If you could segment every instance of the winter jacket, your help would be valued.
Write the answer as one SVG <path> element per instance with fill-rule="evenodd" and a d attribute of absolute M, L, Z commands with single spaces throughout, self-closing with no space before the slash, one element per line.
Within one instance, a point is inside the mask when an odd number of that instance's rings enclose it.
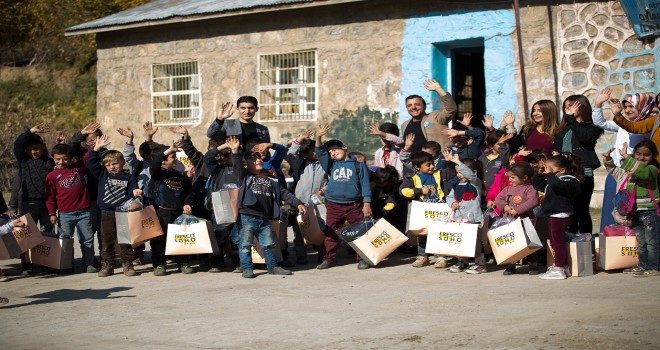
<path fill-rule="evenodd" d="M 137 177 L 127 171 L 123 171 L 117 174 L 111 174 L 105 169 L 98 152 L 92 149 L 87 159 L 86 166 L 89 172 L 98 179 L 98 183 L 97 192 L 98 192 L 97 201 L 98 206 L 102 211 L 109 212 L 114 212 L 117 207 L 133 197 L 133 190 L 138 189 Z"/>
<path fill-rule="evenodd" d="M 566 217 L 572 212 L 575 199 L 580 190 L 581 186 L 580 182 L 576 177 L 569 175 L 557 176 L 554 172 L 546 175 L 538 174 L 533 177 L 533 185 L 535 190 L 544 192 L 544 197 L 541 206 L 541 212 L 544 217 L 548 217 L 556 215 L 563 215 Z"/>
<path fill-rule="evenodd" d="M 497 196 L 494 201 L 496 206 L 500 212 L 504 212 L 504 207 L 508 205 L 518 212 L 518 217 L 534 219 L 533 209 L 539 205 L 539 198 L 537 190 L 531 185 L 516 185 L 510 184 L 503 189 Z"/>
<path fill-rule="evenodd" d="M 45 202 L 45 181 L 47 174 L 53 170 L 54 166 L 53 159 L 45 155 L 37 159 L 28 156 L 25 152 L 25 145 L 30 138 L 37 136 L 28 129 L 16 139 L 14 143 L 14 155 L 17 159 L 18 173 L 18 186 L 12 189 L 13 193 L 9 205 L 12 209 L 18 209 L 19 205 L 18 201 L 27 202 Z"/>
<path fill-rule="evenodd" d="M 417 200 L 424 201 L 422 180 L 417 173 L 411 177 L 405 177 L 400 187 L 400 192 L 402 196 L 409 200 Z M 433 174 L 436 183 L 436 187 L 438 191 L 437 195 L 438 197 L 438 202 L 443 202 L 445 201 L 441 178 L 441 170 L 436 170 Z"/>
<path fill-rule="evenodd" d="M 422 129 L 427 141 L 437 141 L 442 146 L 449 144 L 449 138 L 445 135 L 441 134 L 441 131 L 448 128 L 448 125 L 452 118 L 457 112 L 457 107 L 455 102 L 451 95 L 448 93 L 440 98 L 444 109 L 440 111 L 432 111 L 431 113 L 427 114 L 422 117 Z M 411 120 L 409 119 L 402 124 L 401 129 L 405 132 L 406 129 Z"/>

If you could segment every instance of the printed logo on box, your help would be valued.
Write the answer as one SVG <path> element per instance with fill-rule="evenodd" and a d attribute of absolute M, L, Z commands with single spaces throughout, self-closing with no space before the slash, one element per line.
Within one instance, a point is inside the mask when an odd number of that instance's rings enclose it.
<path fill-rule="evenodd" d="M 151 228 L 155 227 L 155 223 L 153 218 L 149 217 L 149 218 L 141 220 L 141 227 L 144 228 Z"/>
<path fill-rule="evenodd" d="M 34 247 L 30 250 L 34 253 L 45 257 L 49 256 L 51 249 L 51 247 L 43 245 L 38 245 Z"/>
<path fill-rule="evenodd" d="M 501 247 L 499 246 L 504 246 L 512 244 L 515 242 L 515 236 L 514 232 L 509 232 L 494 239 L 496 246 Z"/>
<path fill-rule="evenodd" d="M 462 233 L 446 232 L 440 232 L 439 235 L 439 239 L 450 244 L 457 245 L 461 243 L 462 241 Z"/>
<path fill-rule="evenodd" d="M 18 240 L 21 239 L 28 238 L 32 236 L 32 233 L 28 227 L 24 227 L 13 231 L 14 238 Z"/>
<path fill-rule="evenodd" d="M 630 256 L 634 257 L 638 256 L 638 247 L 621 247 L 621 256 Z"/>
<path fill-rule="evenodd" d="M 174 241 L 177 243 L 182 243 L 187 245 L 191 245 L 196 244 L 196 241 L 195 234 L 175 234 L 174 237 Z"/>
<path fill-rule="evenodd" d="M 449 212 L 443 211 L 437 211 L 425 210 L 424 215 L 425 218 L 428 219 L 430 218 L 431 219 L 443 217 L 447 217 L 449 216 Z"/>
<path fill-rule="evenodd" d="M 371 241 L 371 244 L 376 248 L 387 243 L 392 240 L 392 237 L 387 232 L 383 231 L 382 233 L 378 235 L 375 239 Z"/>

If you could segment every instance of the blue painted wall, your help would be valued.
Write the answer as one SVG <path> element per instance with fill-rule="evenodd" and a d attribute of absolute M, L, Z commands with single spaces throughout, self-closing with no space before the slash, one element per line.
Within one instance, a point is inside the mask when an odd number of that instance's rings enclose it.
<path fill-rule="evenodd" d="M 516 113 L 518 102 L 516 94 L 517 85 L 514 77 L 515 69 L 511 34 L 515 31 L 515 18 L 512 10 L 485 10 L 483 11 L 440 13 L 432 13 L 424 17 L 412 18 L 406 21 L 402 46 L 402 68 L 401 99 L 399 113 L 401 123 L 409 119 L 403 98 L 412 94 L 418 94 L 427 100 L 428 112 L 432 111 L 432 106 L 437 104 L 438 97 L 424 88 L 422 82 L 426 79 L 435 79 L 446 88 L 447 80 L 445 65 L 449 62 L 440 46 L 453 41 L 484 38 L 484 53 L 486 89 L 486 112 L 495 115 L 497 124 L 506 110 L 512 110 Z"/>

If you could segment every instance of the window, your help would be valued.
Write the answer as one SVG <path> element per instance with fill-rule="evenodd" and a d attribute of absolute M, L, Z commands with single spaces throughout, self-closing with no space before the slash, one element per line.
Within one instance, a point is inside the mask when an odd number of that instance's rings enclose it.
<path fill-rule="evenodd" d="M 317 119 L 317 88 L 316 65 L 316 50 L 281 54 L 261 55 L 259 61 L 260 118 L 261 121 L 312 121 Z"/>
<path fill-rule="evenodd" d="M 191 124 L 197 124 L 201 122 L 201 106 L 200 79 L 197 61 L 190 62 L 184 62 L 168 64 L 156 64 L 152 65 L 152 114 L 154 125 Z"/>

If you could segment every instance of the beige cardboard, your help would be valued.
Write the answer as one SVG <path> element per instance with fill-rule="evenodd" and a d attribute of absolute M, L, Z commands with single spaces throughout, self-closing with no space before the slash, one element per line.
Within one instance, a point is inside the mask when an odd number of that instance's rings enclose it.
<path fill-rule="evenodd" d="M 171 255 L 209 254 L 213 253 L 213 247 L 209 235 L 212 231 L 209 222 L 201 222 L 189 225 L 183 225 L 169 224 L 167 233 L 165 255 Z"/>
<path fill-rule="evenodd" d="M 360 256 L 363 260 L 367 261 L 370 265 L 375 266 L 383 260 L 409 239 L 386 220 L 381 217 L 367 233 L 351 242 L 349 244 Z"/>
<path fill-rule="evenodd" d="M 212 199 L 213 207 L 216 223 L 223 224 L 235 223 L 238 216 L 238 199 L 239 189 L 224 189 L 212 193 Z"/>
<path fill-rule="evenodd" d="M 61 270 L 72 268 L 74 248 L 73 247 L 74 240 L 70 237 L 65 238 L 57 237 L 53 237 L 46 235 L 42 243 L 30 249 L 26 255 L 26 261 L 39 265 Z"/>
<path fill-rule="evenodd" d="M 604 270 L 616 270 L 629 268 L 639 264 L 638 249 L 638 243 L 636 237 L 632 235 L 628 236 L 605 236 L 599 233 L 599 267 Z"/>
<path fill-rule="evenodd" d="M 146 206 L 141 211 L 125 212 L 116 212 L 115 217 L 117 229 L 117 238 L 119 244 L 130 244 L 135 247 L 153 238 L 164 234 L 153 206 Z"/>
<path fill-rule="evenodd" d="M 575 277 L 580 277 L 591 276 L 594 274 L 593 265 L 593 256 L 591 250 L 591 241 L 585 242 L 567 242 L 566 247 L 568 271 L 569 275 Z M 547 262 L 548 266 L 552 265 L 554 258 L 554 251 L 551 246 L 549 239 L 547 242 Z"/>
<path fill-rule="evenodd" d="M 303 217 L 303 222 L 298 224 L 305 243 L 306 245 L 310 244 L 314 244 L 318 245 L 324 243 L 325 235 L 323 231 L 320 227 L 319 217 L 317 205 L 312 204 L 306 205 L 307 213 Z"/>
<path fill-rule="evenodd" d="M 419 235 L 426 235 L 428 232 L 428 226 L 443 220 L 445 221 L 450 218 L 451 212 L 450 207 L 445 203 L 430 203 L 418 201 L 412 201 L 409 206 L 409 209 L 407 225 L 407 233 L 413 233 Z"/>
<path fill-rule="evenodd" d="M 428 237 L 426 245 L 426 252 L 432 254 L 438 254 L 444 256 L 469 257 L 475 257 L 477 248 L 477 244 L 481 244 L 478 224 L 473 224 L 449 222 L 435 224 L 429 227 L 428 232 Z"/>
<path fill-rule="evenodd" d="M 540 249 L 542 245 L 529 218 L 522 219 L 518 218 L 516 220 L 508 224 L 489 231 L 487 235 L 498 265 L 509 264 L 514 263 Z"/>

